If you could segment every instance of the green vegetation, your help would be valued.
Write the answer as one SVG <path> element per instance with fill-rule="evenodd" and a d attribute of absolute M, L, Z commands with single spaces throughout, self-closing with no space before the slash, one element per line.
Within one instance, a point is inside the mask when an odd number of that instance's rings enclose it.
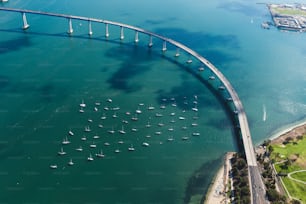
<path fill-rule="evenodd" d="M 306 203 L 306 185 L 295 181 L 289 178 L 286 174 L 296 171 L 306 169 L 306 136 L 300 136 L 295 139 L 288 137 L 282 144 L 278 144 L 270 145 L 269 150 L 273 150 L 270 153 L 270 158 L 275 164 L 275 168 L 277 172 L 282 178 L 284 184 L 291 196 L 300 200 L 304 203 Z M 300 172 L 292 174 L 292 178 L 294 178 L 302 181 L 306 181 L 306 172 Z"/>
<path fill-rule="evenodd" d="M 306 193 L 305 195 L 306 189 L 306 185 L 293 181 L 287 177 L 283 177 L 282 179 L 285 185 L 291 196 L 300 200 L 304 203 L 306 203 Z"/>
<path fill-rule="evenodd" d="M 306 182 L 306 171 L 304 172 L 298 172 L 291 175 L 292 178 Z"/>
<path fill-rule="evenodd" d="M 245 159 L 242 155 L 238 154 L 234 154 L 232 159 L 231 160 L 232 168 L 231 173 L 233 177 L 233 181 L 234 189 L 233 194 L 234 198 L 234 202 L 238 204 L 246 204 L 250 203 L 250 193 L 249 189 L 248 172 L 248 167 Z"/>
<path fill-rule="evenodd" d="M 284 15 L 288 15 L 292 16 L 293 15 L 298 16 L 302 16 L 306 17 L 306 11 L 304 11 L 300 9 L 285 8 L 277 7 L 278 8 L 273 8 L 272 10 L 275 14 Z"/>

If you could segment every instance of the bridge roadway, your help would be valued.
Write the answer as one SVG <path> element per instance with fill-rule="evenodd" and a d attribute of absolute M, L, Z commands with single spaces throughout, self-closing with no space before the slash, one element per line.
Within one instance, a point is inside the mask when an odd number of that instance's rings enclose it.
<path fill-rule="evenodd" d="M 112 25 L 121 27 L 136 31 L 144 34 L 158 38 L 173 45 L 191 55 L 197 59 L 211 70 L 219 79 L 221 81 L 231 97 L 236 110 L 235 111 L 238 118 L 240 131 L 242 138 L 244 149 L 249 170 L 249 177 L 251 198 L 251 202 L 255 204 L 266 203 L 265 196 L 265 188 L 258 168 L 250 131 L 247 119 L 247 117 L 242 104 L 236 92 L 230 83 L 222 73 L 212 64 L 205 58 L 196 52 L 182 44 L 178 42 L 171 39 L 143 29 L 133 26 L 126 24 L 106 20 L 70 15 L 60 14 L 29 10 L 21 9 L 10 8 L 0 7 L 0 10 L 14 12 L 34 14 L 50 16 L 86 21 L 94 22 Z"/>

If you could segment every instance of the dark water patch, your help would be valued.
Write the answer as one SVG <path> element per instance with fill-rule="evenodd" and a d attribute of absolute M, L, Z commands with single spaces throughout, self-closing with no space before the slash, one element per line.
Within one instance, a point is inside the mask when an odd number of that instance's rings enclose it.
<path fill-rule="evenodd" d="M 109 50 L 106 55 L 108 57 L 116 59 L 122 61 L 120 68 L 113 73 L 107 81 L 110 84 L 111 88 L 121 90 L 130 93 L 138 91 L 142 88 L 142 82 L 136 83 L 138 82 L 131 82 L 131 79 L 137 76 L 139 76 L 149 71 L 150 71 L 150 65 L 142 65 L 143 62 L 147 62 L 152 57 L 147 57 L 151 54 L 145 51 L 144 53 L 142 48 L 138 50 L 138 48 L 133 45 L 131 46 L 122 46 L 122 48 L 117 48 Z"/>
<path fill-rule="evenodd" d="M 39 94 L 42 100 L 47 102 L 51 102 L 56 95 L 55 93 L 55 89 L 54 85 L 49 83 L 44 85 L 38 89 Z"/>
<path fill-rule="evenodd" d="M 0 90 L 3 89 L 9 85 L 9 77 L 2 75 L 0 75 Z"/>
<path fill-rule="evenodd" d="M 178 19 L 174 17 L 170 17 L 170 18 L 155 20 L 150 19 L 145 21 L 144 24 L 153 25 L 158 25 L 163 24 L 170 23 Z"/>
<path fill-rule="evenodd" d="M 144 72 L 145 68 L 145 67 L 137 65 L 132 62 L 126 62 L 121 65 L 121 67 L 106 81 L 110 84 L 111 88 L 120 90 L 124 91 L 128 93 L 139 91 L 141 88 L 140 84 L 133 84 L 129 83 L 129 82 L 131 78 Z"/>
<path fill-rule="evenodd" d="M 212 63 L 217 67 L 224 67 L 223 65 L 228 63 L 229 62 L 235 62 L 240 61 L 239 57 L 236 56 L 231 53 L 220 52 L 220 51 L 215 50 L 211 50 L 207 49 L 209 50 L 204 50 L 200 51 L 201 55 L 208 59 Z"/>
<path fill-rule="evenodd" d="M 178 41 L 186 45 L 195 50 L 204 49 L 202 48 L 207 48 L 211 49 L 217 46 L 219 46 L 232 49 L 238 49 L 240 48 L 240 44 L 238 38 L 234 35 L 215 35 L 207 33 L 199 32 L 190 32 L 185 29 L 179 28 L 158 28 L 154 30 L 154 32 L 165 36 Z"/>
<path fill-rule="evenodd" d="M 199 195 L 203 196 L 201 204 L 202 203 L 203 203 L 206 194 L 211 181 L 211 179 L 217 171 L 222 162 L 222 156 L 221 158 L 213 160 L 209 162 L 203 164 L 200 168 L 195 171 L 189 179 L 185 190 L 184 203 L 189 203 L 192 197 L 192 196 Z"/>
<path fill-rule="evenodd" d="M 213 128 L 221 130 L 226 130 L 230 129 L 232 124 L 231 123 L 227 118 L 223 118 L 225 119 L 209 119 L 208 123 L 209 125 L 207 126 L 211 127 L 215 127 Z"/>
<path fill-rule="evenodd" d="M 217 6 L 218 9 L 223 9 L 230 12 L 237 12 L 243 14 L 247 16 L 256 16 L 261 15 L 261 14 L 260 10 L 255 8 L 254 5 L 247 5 L 251 2 L 247 1 L 248 4 L 242 3 L 243 2 L 233 1 L 229 1 L 231 2 L 226 2 L 222 3 Z"/>
<path fill-rule="evenodd" d="M 20 38 L 4 41 L 0 41 L 0 54 L 2 54 L 10 52 L 17 51 L 25 47 L 29 47 L 33 45 L 32 44 L 29 39 L 28 37 L 24 36 L 22 37 L 18 37 Z"/>

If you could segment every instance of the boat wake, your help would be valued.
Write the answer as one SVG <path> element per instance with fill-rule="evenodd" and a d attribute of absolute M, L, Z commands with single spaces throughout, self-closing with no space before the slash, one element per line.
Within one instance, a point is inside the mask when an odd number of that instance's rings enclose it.
<path fill-rule="evenodd" d="M 262 118 L 263 122 L 265 122 L 267 118 L 266 107 L 263 103 L 263 117 Z"/>

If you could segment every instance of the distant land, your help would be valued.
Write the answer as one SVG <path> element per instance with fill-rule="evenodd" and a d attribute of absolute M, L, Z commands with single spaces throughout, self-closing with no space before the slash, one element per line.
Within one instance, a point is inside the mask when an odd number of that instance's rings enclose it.
<path fill-rule="evenodd" d="M 305 32 L 306 30 L 306 5 L 302 4 L 267 4 L 268 7 L 275 25 L 278 28 L 282 30 L 288 30 L 292 31 Z M 261 25 L 265 28 L 269 28 L 269 24 L 268 23 L 264 23 Z"/>

